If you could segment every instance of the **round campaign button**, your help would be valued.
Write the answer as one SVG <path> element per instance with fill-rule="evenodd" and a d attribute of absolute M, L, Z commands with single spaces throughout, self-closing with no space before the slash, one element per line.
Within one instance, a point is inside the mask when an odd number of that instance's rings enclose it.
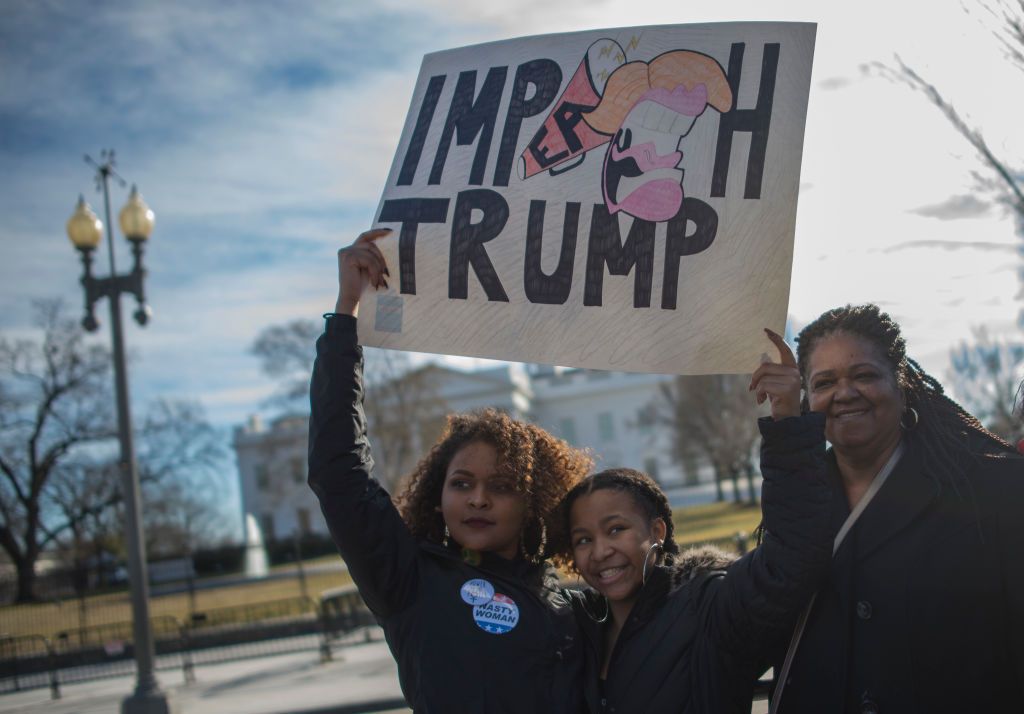
<path fill-rule="evenodd" d="M 475 606 L 473 610 L 473 616 L 477 625 L 486 632 L 493 634 L 503 634 L 509 632 L 517 625 L 519 618 L 519 611 L 517 606 L 511 598 L 500 593 L 495 593 L 492 599 L 487 603 Z"/>
<path fill-rule="evenodd" d="M 462 598 L 467 604 L 475 606 L 486 604 L 491 600 L 495 593 L 494 587 L 489 581 L 482 579 L 472 579 L 467 581 L 462 585 L 460 593 Z"/>

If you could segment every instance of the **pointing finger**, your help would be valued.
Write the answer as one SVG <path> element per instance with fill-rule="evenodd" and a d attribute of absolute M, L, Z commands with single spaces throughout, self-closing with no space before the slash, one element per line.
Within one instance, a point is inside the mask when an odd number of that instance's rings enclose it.
<path fill-rule="evenodd" d="M 359 235 L 355 243 L 362 243 L 371 242 L 389 234 L 393 231 L 388 228 L 380 228 L 378 229 L 372 229 L 364 232 Z"/>
<path fill-rule="evenodd" d="M 763 330 L 779 351 L 781 365 L 796 367 L 797 363 L 795 356 L 792 350 L 782 337 L 772 330 L 766 328 Z"/>

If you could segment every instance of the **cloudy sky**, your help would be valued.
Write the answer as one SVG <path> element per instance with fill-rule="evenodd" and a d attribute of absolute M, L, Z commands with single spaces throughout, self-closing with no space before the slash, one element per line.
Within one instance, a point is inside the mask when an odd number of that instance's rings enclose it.
<path fill-rule="evenodd" d="M 141 405 L 157 397 L 198 398 L 213 421 L 226 429 L 257 410 L 273 388 L 246 350 L 261 327 L 294 318 L 316 316 L 333 306 L 336 250 L 370 224 L 399 136 L 422 55 L 428 51 L 518 36 L 616 26 L 738 20 L 799 20 L 819 23 L 801 180 L 790 313 L 800 323 L 839 303 L 877 301 L 896 316 L 925 367 L 944 377 L 950 348 L 982 324 L 997 334 L 1014 334 L 1019 298 L 1017 241 L 1012 220 L 981 191 L 971 173 L 980 167 L 973 152 L 922 96 L 862 68 L 873 62 L 892 62 L 895 54 L 942 88 L 1001 155 L 1024 156 L 1019 122 L 1024 103 L 1024 75 L 1008 66 L 991 34 L 992 19 L 970 1 L 935 0 L 844 3 L 696 0 L 681 2 L 532 0 L 486 3 L 458 0 L 303 2 L 67 2 L 3 0 L 0 13 L 0 329 L 9 334 L 28 331 L 33 298 L 63 296 L 75 311 L 80 303 L 79 264 L 63 230 L 80 192 L 98 209 L 103 204 L 81 155 L 114 147 L 122 176 L 137 184 L 158 218 L 147 256 L 153 322 L 144 330 L 129 322 L 133 398 Z M 112 196 L 115 212 L 128 194 L 118 187 Z"/>

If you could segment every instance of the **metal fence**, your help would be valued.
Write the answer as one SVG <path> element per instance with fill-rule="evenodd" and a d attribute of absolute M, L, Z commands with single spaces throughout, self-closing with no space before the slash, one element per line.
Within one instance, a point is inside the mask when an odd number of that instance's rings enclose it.
<path fill-rule="evenodd" d="M 186 682 L 194 681 L 195 666 L 307 650 L 317 651 L 322 661 L 331 660 L 333 649 L 363 638 L 367 639 L 375 622 L 354 587 L 326 592 L 320 601 L 299 597 L 210 610 L 184 622 L 168 615 L 151 618 L 158 670 L 181 669 Z M 0 694 L 34 688 L 50 687 L 53 698 L 60 697 L 60 685 L 134 673 L 135 667 L 131 621 L 64 630 L 52 638 L 36 635 L 0 638 Z"/>

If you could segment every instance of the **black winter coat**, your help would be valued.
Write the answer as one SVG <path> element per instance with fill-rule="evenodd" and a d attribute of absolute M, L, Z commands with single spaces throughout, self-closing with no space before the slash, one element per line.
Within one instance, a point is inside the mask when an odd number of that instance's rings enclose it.
<path fill-rule="evenodd" d="M 922 465 L 920 447 L 910 442 L 905 454 L 837 551 L 828 581 L 818 595 L 781 698 L 781 714 L 946 714 L 1024 712 L 1024 459 L 1014 456 L 981 458 L 969 478 L 971 486 L 959 495 L 928 477 Z M 836 530 L 850 512 L 833 456 L 829 455 L 829 479 L 837 486 L 831 514 Z"/>
<path fill-rule="evenodd" d="M 762 545 L 731 564 L 705 549 L 686 552 L 673 568 L 657 567 L 645 585 L 615 643 L 605 682 L 600 680 L 607 623 L 598 625 L 592 618 L 602 616 L 604 605 L 592 591 L 573 593 L 573 601 L 586 639 L 585 696 L 592 714 L 749 714 L 755 681 L 769 661 L 774 643 L 788 631 L 794 613 L 804 606 L 825 575 L 831 554 L 828 509 L 832 493 L 824 477 L 824 416 L 817 413 L 776 421 L 766 418 L 759 421 L 763 439 L 761 459 L 763 519 L 766 531 Z"/>
<path fill-rule="evenodd" d="M 413 538 L 386 492 L 370 474 L 373 468 L 363 408 L 362 359 L 353 317 L 339 315 L 328 318 L 325 334 L 319 338 L 311 388 L 309 482 L 318 497 L 333 538 L 362 597 L 383 628 L 398 666 L 403 695 L 417 714 L 470 714 L 547 712 L 576 714 L 582 707 L 580 689 L 582 658 L 578 632 L 569 602 L 557 591 L 554 573 L 547 567 L 484 553 L 478 566 L 463 562 L 459 552 Z M 490 603 L 475 606 L 467 603 L 481 592 L 463 587 L 470 580 L 485 580 L 494 596 Z"/>

